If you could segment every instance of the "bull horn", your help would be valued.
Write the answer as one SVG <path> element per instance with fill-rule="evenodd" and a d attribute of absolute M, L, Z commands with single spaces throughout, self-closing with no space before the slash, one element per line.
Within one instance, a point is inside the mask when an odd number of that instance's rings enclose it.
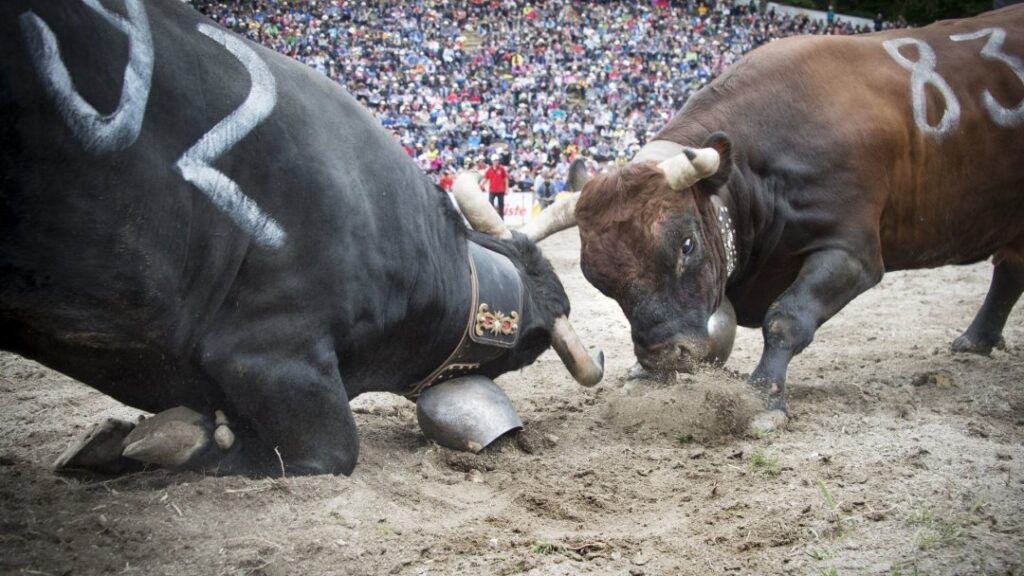
<path fill-rule="evenodd" d="M 473 229 L 501 239 L 511 239 L 511 233 L 500 216 L 487 200 L 478 182 L 478 177 L 470 172 L 461 172 L 453 183 L 453 192 L 456 202 Z"/>
<path fill-rule="evenodd" d="M 604 360 L 603 352 L 598 351 L 592 356 L 588 353 L 566 317 L 561 315 L 555 321 L 551 338 L 551 344 L 575 380 L 584 386 L 589 387 L 593 386 L 600 382 L 603 376 Z"/>
<path fill-rule="evenodd" d="M 518 230 L 536 243 L 555 233 L 576 225 L 575 208 L 579 198 L 579 193 L 575 193 L 571 197 L 558 201 L 544 210 L 535 218 Z"/>
<path fill-rule="evenodd" d="M 572 192 L 580 192 L 586 184 L 591 178 L 591 175 L 587 167 L 586 159 L 578 156 L 570 165 L 566 185 L 568 190 Z"/>
<path fill-rule="evenodd" d="M 701 179 L 711 176 L 717 172 L 720 161 L 720 154 L 713 148 L 691 149 L 687 148 L 681 153 L 659 163 L 658 166 L 664 173 L 671 189 L 678 192 L 685 190 Z"/>

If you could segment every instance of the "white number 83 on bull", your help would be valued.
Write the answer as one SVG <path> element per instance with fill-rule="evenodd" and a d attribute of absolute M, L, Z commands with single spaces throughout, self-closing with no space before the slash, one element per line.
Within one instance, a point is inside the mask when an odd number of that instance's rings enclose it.
<path fill-rule="evenodd" d="M 924 41 L 914 38 L 905 37 L 884 41 L 883 46 L 896 63 L 911 72 L 911 98 L 914 117 L 918 128 L 927 135 L 944 136 L 958 125 L 960 116 L 960 105 L 951 87 L 935 69 L 937 61 L 934 50 Z M 1024 84 L 1024 65 L 1020 58 L 1001 51 L 1007 34 L 1003 28 L 992 27 L 970 33 L 951 35 L 950 40 L 954 42 L 962 42 L 989 37 L 980 51 L 982 57 L 1005 64 L 1014 72 L 1020 81 Z M 998 103 L 990 91 L 986 89 L 982 93 L 983 104 L 994 122 L 1002 127 L 1014 127 L 1024 124 L 1024 99 L 1015 108 L 1007 108 Z M 933 126 L 928 123 L 925 89 L 927 85 L 933 86 L 942 96 L 946 107 L 937 125 Z M 914 62 L 900 52 L 901 47 L 914 45 L 918 51 L 918 59 Z"/>

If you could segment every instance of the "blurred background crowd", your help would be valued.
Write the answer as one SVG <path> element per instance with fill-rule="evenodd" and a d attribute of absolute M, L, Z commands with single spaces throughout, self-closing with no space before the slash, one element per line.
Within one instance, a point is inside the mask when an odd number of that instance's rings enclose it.
<path fill-rule="evenodd" d="M 340 0 L 254 0 L 240 1 L 190 0 L 195 7 L 224 26 L 309 65 L 338 82 L 369 108 L 424 170 L 447 186 L 453 171 L 469 166 L 482 166 L 495 156 L 509 169 L 511 189 L 538 190 L 553 181 L 556 191 L 562 187 L 570 162 L 580 153 L 597 162 L 625 162 L 689 97 L 747 51 L 778 38 L 803 34 L 853 34 L 891 27 L 879 17 L 869 26 L 855 26 L 830 12 L 819 20 L 800 13 L 783 13 L 763 2 L 696 0 L 683 1 L 477 0 L 362 1 Z"/>

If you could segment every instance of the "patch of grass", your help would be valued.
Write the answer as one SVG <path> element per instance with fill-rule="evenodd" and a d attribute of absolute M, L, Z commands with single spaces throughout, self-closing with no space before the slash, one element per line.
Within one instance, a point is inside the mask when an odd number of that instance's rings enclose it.
<path fill-rule="evenodd" d="M 834 566 L 826 568 L 820 571 L 820 576 L 839 576 L 838 570 Z"/>
<path fill-rule="evenodd" d="M 759 452 L 756 452 L 751 455 L 751 463 L 754 468 L 759 470 L 767 476 L 775 477 L 781 473 L 777 458 L 768 457 Z"/>
<path fill-rule="evenodd" d="M 831 557 L 830 553 L 824 550 L 819 550 L 817 549 L 807 553 L 810 557 L 817 561 L 822 561 Z"/>
<path fill-rule="evenodd" d="M 849 531 L 848 520 L 842 513 L 838 502 L 833 496 L 823 481 L 818 480 L 817 485 L 820 493 L 828 509 L 829 521 L 833 523 L 832 530 L 832 534 L 833 538 L 838 539 L 844 537 Z"/>
<path fill-rule="evenodd" d="M 954 513 L 938 514 L 929 507 L 913 509 L 906 521 L 908 525 L 918 529 L 915 536 L 917 550 L 912 557 L 900 562 L 891 568 L 889 576 L 922 576 L 918 565 L 920 552 L 931 553 L 937 549 L 942 549 L 960 544 L 968 528 L 981 522 L 983 518 L 977 513 L 985 503 L 984 495 L 976 495 L 962 513 Z M 1021 576 L 1018 571 L 1014 576 Z"/>
<path fill-rule="evenodd" d="M 833 511 L 837 510 L 838 506 L 837 502 L 831 494 L 831 493 L 826 486 L 821 480 L 817 480 L 817 485 L 820 493 L 825 501 L 828 508 Z"/>
<path fill-rule="evenodd" d="M 550 542 L 544 541 L 542 542 L 538 542 L 533 544 L 530 549 L 532 553 L 536 554 L 543 555 L 551 554 L 559 550 L 558 546 Z"/>
<path fill-rule="evenodd" d="M 676 441 L 681 445 L 686 445 L 690 444 L 694 442 L 694 435 L 687 433 L 678 433 L 675 437 Z"/>
<path fill-rule="evenodd" d="M 984 503 L 984 497 L 978 496 L 972 502 L 964 514 L 939 516 L 928 508 L 912 511 L 908 520 L 909 525 L 921 527 L 917 544 L 919 549 L 924 550 L 951 545 L 959 541 L 967 528 L 976 524 L 982 519 L 976 514 Z"/>
<path fill-rule="evenodd" d="M 920 576 L 920 574 L 916 561 L 911 561 L 913 562 L 904 563 L 904 565 L 895 567 L 890 571 L 890 576 Z M 908 570 L 905 573 L 904 570 Z"/>

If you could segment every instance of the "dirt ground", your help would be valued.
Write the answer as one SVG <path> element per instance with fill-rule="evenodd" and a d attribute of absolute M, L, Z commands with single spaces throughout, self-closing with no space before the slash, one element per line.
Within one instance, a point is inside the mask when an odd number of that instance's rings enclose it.
<path fill-rule="evenodd" d="M 426 441 L 418 430 L 413 404 L 401 398 L 374 394 L 355 400 L 362 441 L 362 458 L 353 476 L 253 480 L 152 470 L 121 477 L 72 478 L 55 475 L 50 465 L 77 434 L 106 415 L 135 413 L 82 385 L 19 357 L 0 353 L 0 573 L 9 574 L 446 575 L 450 574 L 613 575 L 805 574 L 814 575 L 1021 575 L 1024 569 L 1024 305 L 1019 304 L 1004 333 L 1011 348 L 986 357 L 951 355 L 947 346 L 970 321 L 989 284 L 990 264 L 891 275 L 822 328 L 811 346 L 791 364 L 789 379 L 792 422 L 787 430 L 758 439 L 741 433 L 752 414 L 744 383 L 761 350 L 760 331 L 741 329 L 727 367 L 661 384 L 627 382 L 622 377 L 633 361 L 627 322 L 617 306 L 590 287 L 578 270 L 578 234 L 567 230 L 542 243 L 573 299 L 573 321 L 585 343 L 605 350 L 607 375 L 603 384 L 587 391 L 574 383 L 551 351 L 529 368 L 498 379 L 515 404 L 527 429 L 478 455 L 453 452 Z"/>

